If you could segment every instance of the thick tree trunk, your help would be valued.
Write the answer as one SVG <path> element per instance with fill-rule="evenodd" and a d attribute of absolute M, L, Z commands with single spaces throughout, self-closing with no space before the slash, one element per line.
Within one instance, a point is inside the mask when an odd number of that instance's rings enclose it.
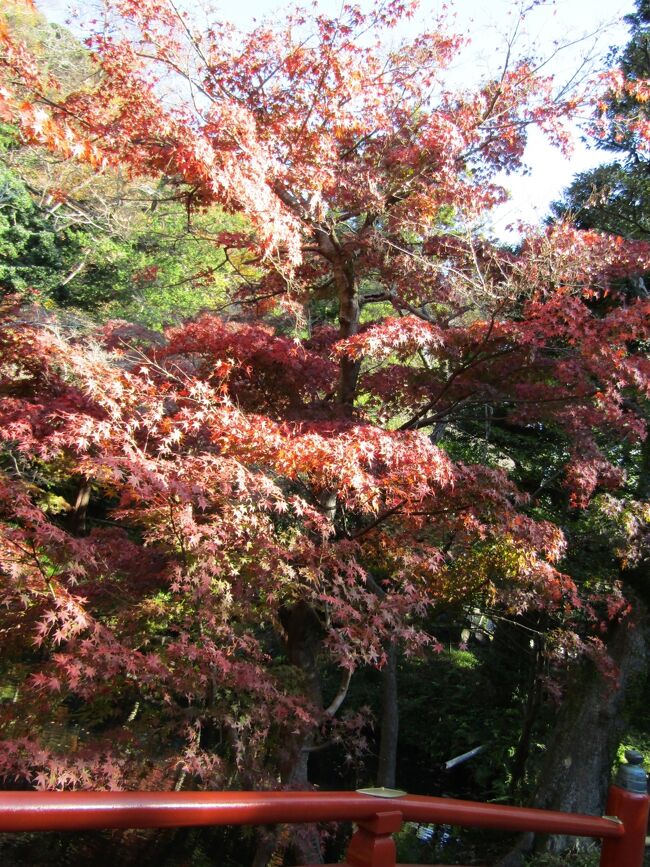
<path fill-rule="evenodd" d="M 316 613 L 307 603 L 301 601 L 281 609 L 280 618 L 285 631 L 285 645 L 289 663 L 299 669 L 303 678 L 302 691 L 307 703 L 319 710 L 323 708 L 323 699 L 320 672 L 318 665 L 318 654 L 322 638 L 322 626 Z M 318 864 L 323 862 L 318 831 L 315 825 L 302 825 L 293 827 L 290 844 L 281 833 L 261 837 L 251 867 L 265 867 L 280 847 L 294 849 L 298 863 L 306 864 Z M 308 769 L 309 750 L 314 741 L 310 733 L 307 737 L 297 737 L 293 743 L 288 745 L 280 770 L 282 784 L 291 788 L 304 790 L 309 788 Z"/>
<path fill-rule="evenodd" d="M 68 516 L 68 523 L 71 533 L 76 536 L 81 536 L 86 534 L 86 519 L 88 506 L 90 501 L 91 487 L 90 483 L 87 479 L 83 479 L 80 484 L 74 506 Z"/>
<path fill-rule="evenodd" d="M 339 334 L 342 339 L 355 335 L 359 331 L 360 309 L 358 285 L 352 258 L 346 256 L 334 233 L 329 233 L 319 228 L 316 233 L 319 250 L 331 266 L 333 282 L 336 289 L 339 305 Z M 351 407 L 355 399 L 360 368 L 360 361 L 343 357 L 340 362 L 338 401 L 344 405 Z"/>
<path fill-rule="evenodd" d="M 299 602 L 290 608 L 285 608 L 281 613 L 282 622 L 286 632 L 286 645 L 289 662 L 301 671 L 304 678 L 303 691 L 308 703 L 319 710 L 323 708 L 323 699 L 321 677 L 318 662 L 318 654 L 322 638 L 322 625 L 315 611 L 306 602 Z M 309 788 L 308 767 L 309 749 L 313 744 L 313 738 L 311 734 L 304 738 L 299 738 L 288 756 L 288 760 L 282 770 L 282 783 L 290 787 L 303 790 Z M 315 825 L 295 826 L 291 847 L 295 850 L 300 864 L 318 864 L 323 862 L 319 836 Z"/>
<path fill-rule="evenodd" d="M 382 680 L 382 708 L 379 758 L 377 774 L 377 785 L 389 788 L 395 788 L 399 721 L 398 692 L 398 652 L 396 643 L 391 641 L 387 653 L 387 660 L 381 672 Z"/>
<path fill-rule="evenodd" d="M 605 679 L 590 662 L 585 661 L 576 668 L 568 685 L 565 699 L 560 709 L 555 730 L 533 802 L 533 807 L 598 815 L 604 812 L 612 765 L 624 725 L 621 713 L 626 696 L 635 678 L 644 667 L 646 656 L 646 639 L 643 626 L 643 613 L 639 607 L 635 616 L 627 618 L 612 628 L 608 651 L 619 670 L 617 680 Z M 523 863 L 523 853 L 533 850 L 560 853 L 573 846 L 585 848 L 594 842 L 560 835 L 534 839 L 532 835 L 526 835 L 512 852 L 500 863 L 501 867 L 512 867 Z"/>
<path fill-rule="evenodd" d="M 608 652 L 618 668 L 618 679 L 614 681 L 603 678 L 590 663 L 584 663 L 570 684 L 567 697 L 561 709 L 548 760 L 541 776 L 535 799 L 535 807 L 602 815 L 605 806 L 612 764 L 624 726 L 622 711 L 629 686 L 644 667 L 646 658 L 646 643 L 640 611 L 635 618 L 627 618 L 615 626 L 608 647 Z M 564 850 L 572 841 L 565 837 L 555 836 L 536 847 L 555 852 Z"/>
<path fill-rule="evenodd" d="M 317 658 L 321 640 L 321 625 L 314 610 L 305 603 L 299 601 L 296 605 L 282 609 L 280 615 L 286 636 L 286 645 L 289 662 L 302 672 L 304 679 L 303 691 L 307 702 L 316 708 L 323 709 L 323 698 Z M 343 339 L 358 333 L 360 314 L 359 293 L 352 260 L 346 258 L 335 235 L 318 228 L 316 238 L 321 253 L 330 263 L 339 303 L 339 334 Z M 298 739 L 289 749 L 281 771 L 282 783 L 295 788 L 308 789 L 308 756 L 314 740 L 310 736 Z M 296 829 L 292 845 L 300 863 L 318 864 L 323 861 L 317 829 L 311 824 Z M 340 363 L 338 402 L 351 409 L 355 399 L 360 368 L 360 361 L 343 358 Z M 333 521 L 336 513 L 336 491 L 327 491 L 316 497 L 325 514 Z M 261 840 L 252 867 L 265 867 L 274 852 L 268 841 Z M 339 703 L 335 698 L 332 713 L 336 712 Z"/>
<path fill-rule="evenodd" d="M 360 316 L 359 295 L 352 264 L 339 261 L 334 263 L 333 270 L 339 298 L 339 333 L 341 338 L 346 338 L 358 333 Z M 345 405 L 352 406 L 355 399 L 360 368 L 360 361 L 342 357 L 340 363 L 339 394 L 339 402 Z"/>

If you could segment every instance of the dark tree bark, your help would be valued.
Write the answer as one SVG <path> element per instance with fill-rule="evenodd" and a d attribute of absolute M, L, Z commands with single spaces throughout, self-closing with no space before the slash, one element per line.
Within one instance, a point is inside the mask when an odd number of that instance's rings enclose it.
<path fill-rule="evenodd" d="M 90 501 L 91 489 L 90 483 L 87 479 L 83 479 L 80 484 L 74 505 L 68 516 L 68 525 L 71 533 L 76 536 L 81 536 L 86 534 L 86 519 L 88 506 Z"/>
<path fill-rule="evenodd" d="M 387 651 L 387 660 L 382 670 L 381 723 L 379 760 L 377 774 L 377 785 L 389 788 L 395 788 L 396 782 L 397 749 L 398 743 L 399 717 L 398 694 L 398 652 L 396 642 L 391 642 Z"/>
<path fill-rule="evenodd" d="M 531 738 L 541 703 L 542 693 L 542 687 L 540 678 L 543 668 L 543 655 L 539 639 L 535 638 L 534 643 L 535 657 L 530 669 L 528 690 L 521 734 L 515 752 L 512 765 L 510 789 L 511 794 L 515 792 L 524 776 L 526 765 L 530 750 Z"/>
<path fill-rule="evenodd" d="M 360 313 L 359 288 L 352 258 L 344 253 L 335 233 L 317 229 L 316 235 L 319 251 L 328 262 L 331 268 L 333 281 L 339 304 L 339 337 L 346 338 L 354 335 L 359 331 Z M 352 408 L 356 395 L 358 378 L 360 370 L 360 361 L 343 357 L 339 363 L 338 401 L 345 406 Z"/>
<path fill-rule="evenodd" d="M 564 701 L 560 709 L 555 730 L 532 806 L 547 809 L 602 815 L 605 807 L 612 765 L 624 726 L 621 710 L 636 677 L 643 669 L 646 659 L 646 636 L 644 632 L 644 611 L 638 603 L 635 615 L 627 618 L 613 626 L 608 644 L 608 653 L 618 668 L 617 682 L 603 678 L 592 663 L 584 661 L 576 667 L 569 681 Z M 560 835 L 536 838 L 526 834 L 512 852 L 500 862 L 500 867 L 513 867 L 523 863 L 523 854 L 531 850 L 562 853 L 572 846 L 585 848 L 593 842 Z"/>
<path fill-rule="evenodd" d="M 323 700 L 321 678 L 318 662 L 318 655 L 322 638 L 322 625 L 316 612 L 306 602 L 300 601 L 293 605 L 283 607 L 278 614 L 285 632 L 285 647 L 289 663 L 299 669 L 303 678 L 303 693 L 308 704 L 320 710 L 323 708 Z M 251 867 L 265 867 L 279 847 L 295 849 L 298 864 L 321 864 L 323 860 L 318 831 L 315 825 L 293 826 L 290 843 L 285 840 L 281 828 L 278 833 L 262 836 L 258 844 Z M 296 789 L 305 790 L 309 788 L 308 763 L 310 749 L 313 745 L 313 737 L 311 733 L 306 737 L 297 737 L 287 748 L 280 770 L 281 784 Z"/>
<path fill-rule="evenodd" d="M 567 696 L 561 710 L 546 766 L 543 770 L 535 798 L 535 807 L 599 815 L 604 811 L 610 779 L 611 768 L 624 726 L 622 711 L 630 685 L 643 668 L 646 660 L 646 643 L 641 620 L 637 613 L 637 618 L 627 618 L 615 626 L 607 650 L 619 670 L 617 684 L 606 680 L 588 662 L 583 664 L 570 683 Z M 537 842 L 535 849 L 553 852 L 564 852 L 572 842 L 571 838 L 556 836 Z"/>
<path fill-rule="evenodd" d="M 285 608 L 279 613 L 286 633 L 286 646 L 289 662 L 301 671 L 304 678 L 303 690 L 308 703 L 319 710 L 323 708 L 323 699 L 321 675 L 318 663 L 318 656 L 323 634 L 322 625 L 317 614 L 307 603 L 300 601 L 290 608 Z M 297 740 L 289 754 L 288 759 L 281 771 L 282 783 L 293 788 L 305 790 L 309 788 L 308 765 L 310 748 L 313 744 L 313 738 L 310 734 L 307 738 Z M 321 864 L 323 859 L 318 832 L 315 825 L 295 826 L 292 845 L 301 864 Z"/>

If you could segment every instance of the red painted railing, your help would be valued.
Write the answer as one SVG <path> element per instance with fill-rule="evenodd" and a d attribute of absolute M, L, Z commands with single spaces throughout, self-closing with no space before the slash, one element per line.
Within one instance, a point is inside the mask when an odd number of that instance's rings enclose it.
<path fill-rule="evenodd" d="M 395 847 L 391 835 L 400 828 L 403 821 L 602 838 L 601 867 L 642 867 L 650 798 L 612 785 L 608 807 L 609 816 L 601 817 L 415 795 L 406 795 L 383 800 L 373 795 L 356 792 L 115 792 L 0 792 L 0 832 L 172 827 L 208 825 L 224 825 L 353 821 L 358 827 L 350 842 L 343 867 L 395 867 Z"/>

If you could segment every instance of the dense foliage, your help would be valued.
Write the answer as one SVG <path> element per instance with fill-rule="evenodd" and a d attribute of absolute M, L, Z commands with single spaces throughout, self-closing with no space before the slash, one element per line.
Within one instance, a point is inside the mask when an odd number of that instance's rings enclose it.
<path fill-rule="evenodd" d="M 558 669 L 586 655 L 615 688 L 616 669 L 605 647 L 611 626 L 632 623 L 633 600 L 621 592 L 620 567 L 646 558 L 648 507 L 643 486 L 644 401 L 650 396 L 650 302 L 624 289 L 650 268 L 650 246 L 636 235 L 625 239 L 563 224 L 531 231 L 514 251 L 479 236 L 474 220 L 504 195 L 494 177 L 519 166 L 531 124 L 564 145 L 564 125 L 587 95 L 556 93 L 531 60 L 507 60 L 498 78 L 463 93 L 447 90 L 443 74 L 463 43 L 442 24 L 389 50 L 382 47 L 412 8 L 403 2 L 377 3 L 366 13 L 345 5 L 340 18 L 292 12 L 285 23 L 239 34 L 222 22 L 199 35 L 169 2 L 110 0 L 102 29 L 88 38 L 88 76 L 72 82 L 53 74 L 20 30 L 19 5 L 0 24 L 0 111 L 15 152 L 3 173 L 6 208 L 0 212 L 2 311 L 0 374 L 3 746 L 0 772 L 8 785 L 171 788 L 308 785 L 308 758 L 335 744 L 349 764 L 364 753 L 372 717 L 356 683 L 364 669 L 389 668 L 396 654 L 426 660 L 443 638 L 488 641 L 498 650 L 513 623 L 523 668 L 505 679 L 482 669 L 474 682 L 519 695 L 525 725 L 509 770 L 512 790 L 523 779 L 535 710 L 559 689 Z M 102 203 L 117 180 L 150 196 L 145 212 L 121 205 L 129 231 L 93 198 L 94 224 L 67 217 L 61 227 L 30 191 L 38 155 L 55 154 L 70 170 L 101 179 Z M 92 326 L 59 314 L 55 305 L 132 319 Z M 608 93 L 639 94 L 642 80 L 611 75 Z M 608 540 L 605 553 L 586 564 L 583 554 L 595 537 Z M 486 732 L 472 730 L 444 744 L 460 751 Z M 33 287 L 49 298 L 49 311 L 24 302 Z M 73 186 L 58 195 L 70 215 L 79 202 Z M 141 325 L 161 327 L 184 311 L 194 317 L 156 334 Z M 645 148 L 643 120 L 635 115 L 630 134 Z M 405 715 L 421 713 L 418 698 L 411 695 Z M 171 79 L 176 99 L 163 98 Z"/>

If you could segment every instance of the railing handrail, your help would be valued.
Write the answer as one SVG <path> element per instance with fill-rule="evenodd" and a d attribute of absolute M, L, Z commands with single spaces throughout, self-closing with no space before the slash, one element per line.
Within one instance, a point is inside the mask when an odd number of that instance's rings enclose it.
<path fill-rule="evenodd" d="M 623 823 L 613 818 L 418 795 L 406 795 L 383 800 L 370 795 L 347 791 L 262 791 L 186 792 L 8 791 L 0 792 L 0 832 L 111 829 L 194 826 L 322 822 L 331 821 L 369 821 L 382 810 L 399 811 L 405 821 L 487 828 L 509 831 L 530 831 L 547 834 L 560 834 L 604 838 L 619 838 L 625 833 Z"/>

